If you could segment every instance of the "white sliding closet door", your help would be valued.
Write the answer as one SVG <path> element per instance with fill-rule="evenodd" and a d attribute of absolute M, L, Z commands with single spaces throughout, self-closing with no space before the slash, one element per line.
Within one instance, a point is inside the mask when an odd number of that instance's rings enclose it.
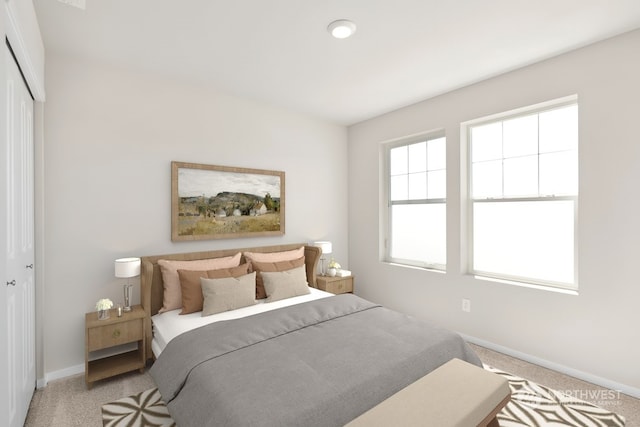
<path fill-rule="evenodd" d="M 10 51 L 5 46 L 6 82 L 6 120 L 7 132 L 4 138 L 3 156 L 5 167 L 2 172 L 5 185 L 4 200 L 6 236 L 3 249 L 6 266 L 6 276 L 0 283 L 0 309 L 3 317 L 0 326 L 6 330 L 0 335 L 2 351 L 6 351 L 7 360 L 0 369 L 5 370 L 0 376 L 0 388 L 0 398 L 3 402 L 0 418 L 0 425 L 11 427 L 23 426 L 36 383 L 35 354 L 35 291 L 34 268 L 34 200 L 33 101 Z"/>

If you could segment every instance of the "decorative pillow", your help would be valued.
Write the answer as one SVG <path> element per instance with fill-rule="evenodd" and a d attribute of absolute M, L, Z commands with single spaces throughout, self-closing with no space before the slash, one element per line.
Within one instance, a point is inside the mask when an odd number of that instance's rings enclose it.
<path fill-rule="evenodd" d="M 259 253 L 261 252 L 243 252 L 246 259 L 252 262 L 275 262 L 295 260 L 304 256 L 304 246 L 301 246 L 300 248 L 292 250 L 277 252 Z"/>
<path fill-rule="evenodd" d="M 204 271 L 236 267 L 240 264 L 241 252 L 232 256 L 219 258 L 188 261 L 164 260 L 157 260 L 160 267 L 163 279 L 164 292 L 163 297 L 163 306 L 159 311 L 160 313 L 180 308 L 182 307 L 182 301 L 179 277 L 177 271 L 179 269 Z"/>
<path fill-rule="evenodd" d="M 271 302 L 293 297 L 303 295 L 309 294 L 310 292 L 306 278 L 305 267 L 298 267 L 290 270 L 277 272 L 262 272 L 265 290 L 268 296 L 265 302 Z"/>
<path fill-rule="evenodd" d="M 201 285 L 204 298 L 202 316 L 206 316 L 222 312 L 236 309 L 256 304 L 255 297 L 255 279 L 256 273 L 254 272 L 246 275 L 235 278 L 232 277 L 215 279 L 201 278 Z"/>
<path fill-rule="evenodd" d="M 211 279 L 215 278 L 238 277 L 248 274 L 249 262 L 236 267 L 216 270 L 202 271 L 178 270 L 182 299 L 182 310 L 180 314 L 186 314 L 203 311 L 203 295 L 200 280 L 200 278 L 207 278 Z"/>
<path fill-rule="evenodd" d="M 251 261 L 252 270 L 257 272 L 256 281 L 256 299 L 262 299 L 267 297 L 267 293 L 265 291 L 263 283 L 262 272 L 276 272 L 285 271 L 305 265 L 305 256 L 297 259 L 277 262 L 265 262 Z M 306 279 L 306 272 L 305 274 L 305 281 Z"/>

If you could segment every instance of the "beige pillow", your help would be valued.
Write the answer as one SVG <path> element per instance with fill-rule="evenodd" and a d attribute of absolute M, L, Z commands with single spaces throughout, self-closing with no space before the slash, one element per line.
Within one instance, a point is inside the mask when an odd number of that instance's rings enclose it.
<path fill-rule="evenodd" d="M 310 292 L 306 278 L 305 267 L 298 267 L 293 269 L 279 272 L 262 272 L 265 290 L 268 296 L 265 302 L 271 302 L 293 297 L 303 295 L 309 294 Z"/>
<path fill-rule="evenodd" d="M 235 267 L 240 264 L 241 253 L 238 253 L 233 256 L 218 258 L 188 261 L 162 260 L 157 260 L 160 267 L 163 279 L 164 292 L 163 297 L 163 306 L 159 311 L 160 313 L 180 308 L 182 307 L 182 299 L 179 278 L 177 270 L 181 269 L 186 270 L 191 270 L 204 271 Z"/>
<path fill-rule="evenodd" d="M 276 252 L 261 253 L 259 252 L 243 252 L 246 259 L 252 262 L 276 262 L 292 260 L 298 259 L 304 256 L 304 246 L 301 246 L 300 248 L 292 250 Z"/>
<path fill-rule="evenodd" d="M 254 272 L 246 275 L 235 278 L 234 277 L 214 279 L 201 278 L 201 285 L 204 298 L 202 317 L 240 308 L 256 304 L 255 297 L 255 279 L 256 273 Z"/>
<path fill-rule="evenodd" d="M 180 315 L 203 311 L 203 295 L 200 280 L 200 278 L 214 278 L 237 277 L 248 274 L 249 262 L 236 267 L 216 270 L 202 271 L 178 270 L 182 299 L 182 309 Z"/>
<path fill-rule="evenodd" d="M 305 265 L 305 256 L 294 260 L 274 262 L 261 262 L 253 261 L 251 262 L 252 270 L 257 272 L 256 281 L 256 299 L 262 299 L 267 297 L 267 294 L 264 288 L 262 276 L 262 272 L 276 272 L 288 270 Z"/>

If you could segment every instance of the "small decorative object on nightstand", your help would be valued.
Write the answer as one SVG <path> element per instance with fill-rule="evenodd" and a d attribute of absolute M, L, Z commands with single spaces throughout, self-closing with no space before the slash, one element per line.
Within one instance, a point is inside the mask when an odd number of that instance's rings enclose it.
<path fill-rule="evenodd" d="M 105 320 L 109 318 L 110 316 L 110 310 L 113 306 L 113 302 L 109 299 L 100 299 L 96 304 L 96 309 L 98 313 L 98 320 Z"/>
<path fill-rule="evenodd" d="M 349 293 L 354 293 L 354 276 L 342 277 L 338 277 L 318 276 L 316 279 L 317 287 L 322 290 L 336 294 Z"/>
<path fill-rule="evenodd" d="M 99 321 L 97 311 L 85 314 L 85 380 L 88 388 L 91 388 L 93 382 L 137 369 L 144 373 L 146 360 L 145 351 L 145 330 L 144 321 L 146 314 L 140 304 L 132 307 L 132 311 L 124 313 L 120 318 L 116 314 L 116 308 L 111 318 Z M 137 349 L 107 357 L 90 359 L 93 352 L 130 343 L 137 343 Z"/>
<path fill-rule="evenodd" d="M 342 269 L 341 268 L 340 264 L 338 263 L 332 258 L 328 265 L 327 275 L 331 277 L 337 276 L 336 275 L 338 270 Z"/>

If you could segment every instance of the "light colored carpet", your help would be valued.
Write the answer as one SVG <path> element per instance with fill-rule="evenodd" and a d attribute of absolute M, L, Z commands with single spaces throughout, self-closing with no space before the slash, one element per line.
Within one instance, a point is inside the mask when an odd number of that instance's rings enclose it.
<path fill-rule="evenodd" d="M 49 382 L 45 388 L 36 391 L 32 400 L 24 427 L 83 427 L 102 426 L 101 406 L 105 403 L 155 387 L 154 383 L 148 373 L 141 374 L 136 371 L 109 379 L 96 382 L 91 389 L 87 390 L 84 379 L 84 374 L 77 375 L 62 379 Z"/>
<path fill-rule="evenodd" d="M 30 427 L 67 427 L 80 426 L 85 427 L 102 426 L 101 406 L 126 396 L 134 395 L 155 387 L 148 373 L 141 374 L 136 371 L 107 380 L 96 382 L 91 390 L 86 389 L 83 374 L 50 382 L 46 388 L 36 391 L 30 407 L 25 426 Z M 602 388 L 514 358 L 474 345 L 473 347 L 484 363 L 557 390 L 607 390 Z M 574 396 L 598 405 L 625 417 L 628 427 L 640 427 L 640 400 L 621 394 L 604 402 L 590 400 L 587 395 Z M 595 397 L 607 396 L 607 394 L 600 394 Z"/>

